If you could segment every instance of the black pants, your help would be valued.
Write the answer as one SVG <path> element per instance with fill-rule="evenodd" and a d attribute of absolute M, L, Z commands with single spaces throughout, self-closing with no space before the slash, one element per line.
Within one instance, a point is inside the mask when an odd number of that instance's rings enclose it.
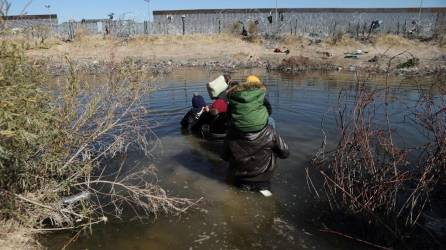
<path fill-rule="evenodd" d="M 269 172 L 261 174 L 257 176 L 251 177 L 241 177 L 235 176 L 231 170 L 229 168 L 229 171 L 227 177 L 227 182 L 232 185 L 233 185 L 243 190 L 252 191 L 257 192 L 263 190 L 271 190 L 271 183 L 272 173 Z"/>
<path fill-rule="evenodd" d="M 242 190 L 251 191 L 257 192 L 263 190 L 271 190 L 271 182 L 269 181 L 265 181 L 257 182 L 240 180 L 236 180 L 235 183 L 236 186 Z"/>

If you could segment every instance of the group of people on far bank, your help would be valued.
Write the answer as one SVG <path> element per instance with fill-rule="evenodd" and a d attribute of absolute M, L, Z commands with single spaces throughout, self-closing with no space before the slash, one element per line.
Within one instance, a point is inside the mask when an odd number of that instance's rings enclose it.
<path fill-rule="evenodd" d="M 258 77 L 253 75 L 248 77 L 245 82 L 232 81 L 229 75 L 219 77 L 207 85 L 209 96 L 213 101 L 211 105 L 207 105 L 202 95 L 194 94 L 192 101 L 192 108 L 184 117 L 181 122 L 182 128 L 187 129 L 198 135 L 211 140 L 223 140 L 224 144 L 221 154 L 222 159 L 229 162 L 230 178 L 236 186 L 248 190 L 261 192 L 265 196 L 272 196 L 270 184 L 272 176 L 277 166 L 277 157 L 284 159 L 289 156 L 289 150 L 287 145 L 277 132 L 275 128 L 275 123 L 271 116 L 272 108 L 266 97 L 267 88 Z"/>

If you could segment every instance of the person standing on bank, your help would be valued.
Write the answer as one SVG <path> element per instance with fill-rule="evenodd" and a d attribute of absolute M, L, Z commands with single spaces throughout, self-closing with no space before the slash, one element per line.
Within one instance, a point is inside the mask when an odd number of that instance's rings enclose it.
<path fill-rule="evenodd" d="M 288 146 L 272 126 L 268 124 L 269 115 L 266 107 L 264 103 L 266 88 L 256 76 L 249 76 L 246 82 L 236 87 L 228 96 L 231 120 L 231 125 L 224 144 L 222 158 L 230 163 L 230 176 L 234 181 L 236 186 L 253 191 L 258 191 L 267 196 L 271 196 L 270 187 L 271 178 L 277 166 L 277 157 L 284 159 L 289 157 L 289 151 Z"/>

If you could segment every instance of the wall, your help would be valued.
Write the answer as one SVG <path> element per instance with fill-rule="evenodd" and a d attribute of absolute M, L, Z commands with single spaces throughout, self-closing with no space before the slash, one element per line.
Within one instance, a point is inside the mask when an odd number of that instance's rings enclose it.
<path fill-rule="evenodd" d="M 196 10 L 174 11 L 158 11 L 154 12 L 154 23 L 162 33 L 177 34 L 181 34 L 183 31 L 182 17 L 184 17 L 185 27 L 185 33 L 189 34 L 194 33 L 214 33 L 223 32 L 231 30 L 235 22 L 242 21 L 247 28 L 249 20 L 258 22 L 257 28 L 259 32 L 266 33 L 273 33 L 278 30 L 281 33 L 308 34 L 313 33 L 323 36 L 329 35 L 339 31 L 345 32 L 356 33 L 368 32 L 372 21 L 377 20 L 384 21 L 379 30 L 381 32 L 400 34 L 406 33 L 415 28 L 418 30 L 417 35 L 425 37 L 429 37 L 433 35 L 439 23 L 445 22 L 445 18 L 446 8 L 423 8 L 420 15 L 420 9 L 278 9 L 279 22 L 275 23 L 276 15 L 275 9 L 218 10 Z M 273 24 L 268 21 L 268 16 L 272 16 Z"/>
<path fill-rule="evenodd" d="M 12 16 L 2 17 L 3 21 L 3 25 L 5 28 L 12 29 L 24 29 L 32 27 L 40 26 L 53 27 L 57 27 L 58 23 L 58 19 L 57 15 L 25 15 L 23 16 Z"/>

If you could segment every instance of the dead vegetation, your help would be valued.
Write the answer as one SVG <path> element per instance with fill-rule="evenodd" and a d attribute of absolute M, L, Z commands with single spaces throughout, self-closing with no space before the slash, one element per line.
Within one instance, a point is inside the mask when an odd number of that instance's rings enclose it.
<path fill-rule="evenodd" d="M 155 216 L 160 213 L 182 213 L 195 203 L 190 199 L 172 198 L 158 185 L 155 168 L 151 165 L 137 165 L 127 162 L 125 155 L 129 152 L 137 152 L 146 156 L 148 160 L 156 154 L 155 149 L 160 146 L 156 136 L 151 129 L 152 123 L 144 118 L 147 113 L 143 99 L 152 89 L 151 83 L 142 79 L 143 72 L 134 67 L 132 61 L 118 64 L 109 63 L 108 80 L 102 85 L 90 84 L 78 80 L 77 71 L 73 64 L 66 58 L 70 71 L 65 85 L 60 89 L 50 90 L 45 83 L 48 77 L 38 64 L 29 61 L 20 45 L 2 42 L 0 52 L 0 197 L 0 219 L 15 222 L 35 232 L 82 229 L 117 218 L 121 218 L 126 211 L 132 211 L 140 218 Z"/>
<path fill-rule="evenodd" d="M 0 243 L 1 249 L 7 250 L 26 249 L 40 249 L 41 247 L 37 241 L 33 239 L 32 235 L 27 228 L 25 228 L 11 221 L 0 221 Z"/>
<path fill-rule="evenodd" d="M 325 41 L 328 45 L 333 46 L 339 46 L 346 47 L 357 48 L 358 46 L 362 46 L 360 42 L 355 39 L 354 39 L 342 32 L 337 32 L 332 36 L 328 37 Z"/>
<path fill-rule="evenodd" d="M 384 35 L 379 35 L 375 37 L 373 37 L 373 43 L 375 46 L 400 47 L 406 47 L 414 44 L 413 43 L 413 42 L 401 36 L 390 34 L 382 34 Z"/>
<path fill-rule="evenodd" d="M 444 213 L 439 212 L 444 204 L 440 195 L 446 191 L 446 163 L 445 159 L 446 143 L 446 92 L 441 79 L 429 89 L 420 89 L 419 99 L 415 107 L 409 107 L 406 115 L 421 134 L 425 135 L 427 143 L 407 149 L 395 142 L 397 137 L 401 136 L 392 124 L 391 105 L 395 100 L 391 98 L 390 89 L 387 84 L 383 90 L 369 85 L 367 79 L 362 79 L 357 72 L 357 82 L 354 90 L 344 90 L 339 93 L 338 102 L 335 112 L 338 131 L 338 141 L 334 150 L 327 150 L 325 139 L 322 148 L 316 155 L 314 164 L 323 181 L 323 190 L 317 190 L 314 186 L 310 187 L 318 197 L 327 201 L 333 210 L 343 210 L 385 230 L 387 237 L 399 241 L 395 245 L 406 246 L 406 238 L 417 232 L 426 230 L 427 217 L 434 221 L 439 220 Z M 428 235 L 432 237 L 435 246 L 441 237 L 438 231 L 429 231 Z M 402 54 L 398 54 L 388 59 L 388 68 L 394 67 L 393 60 Z"/>

